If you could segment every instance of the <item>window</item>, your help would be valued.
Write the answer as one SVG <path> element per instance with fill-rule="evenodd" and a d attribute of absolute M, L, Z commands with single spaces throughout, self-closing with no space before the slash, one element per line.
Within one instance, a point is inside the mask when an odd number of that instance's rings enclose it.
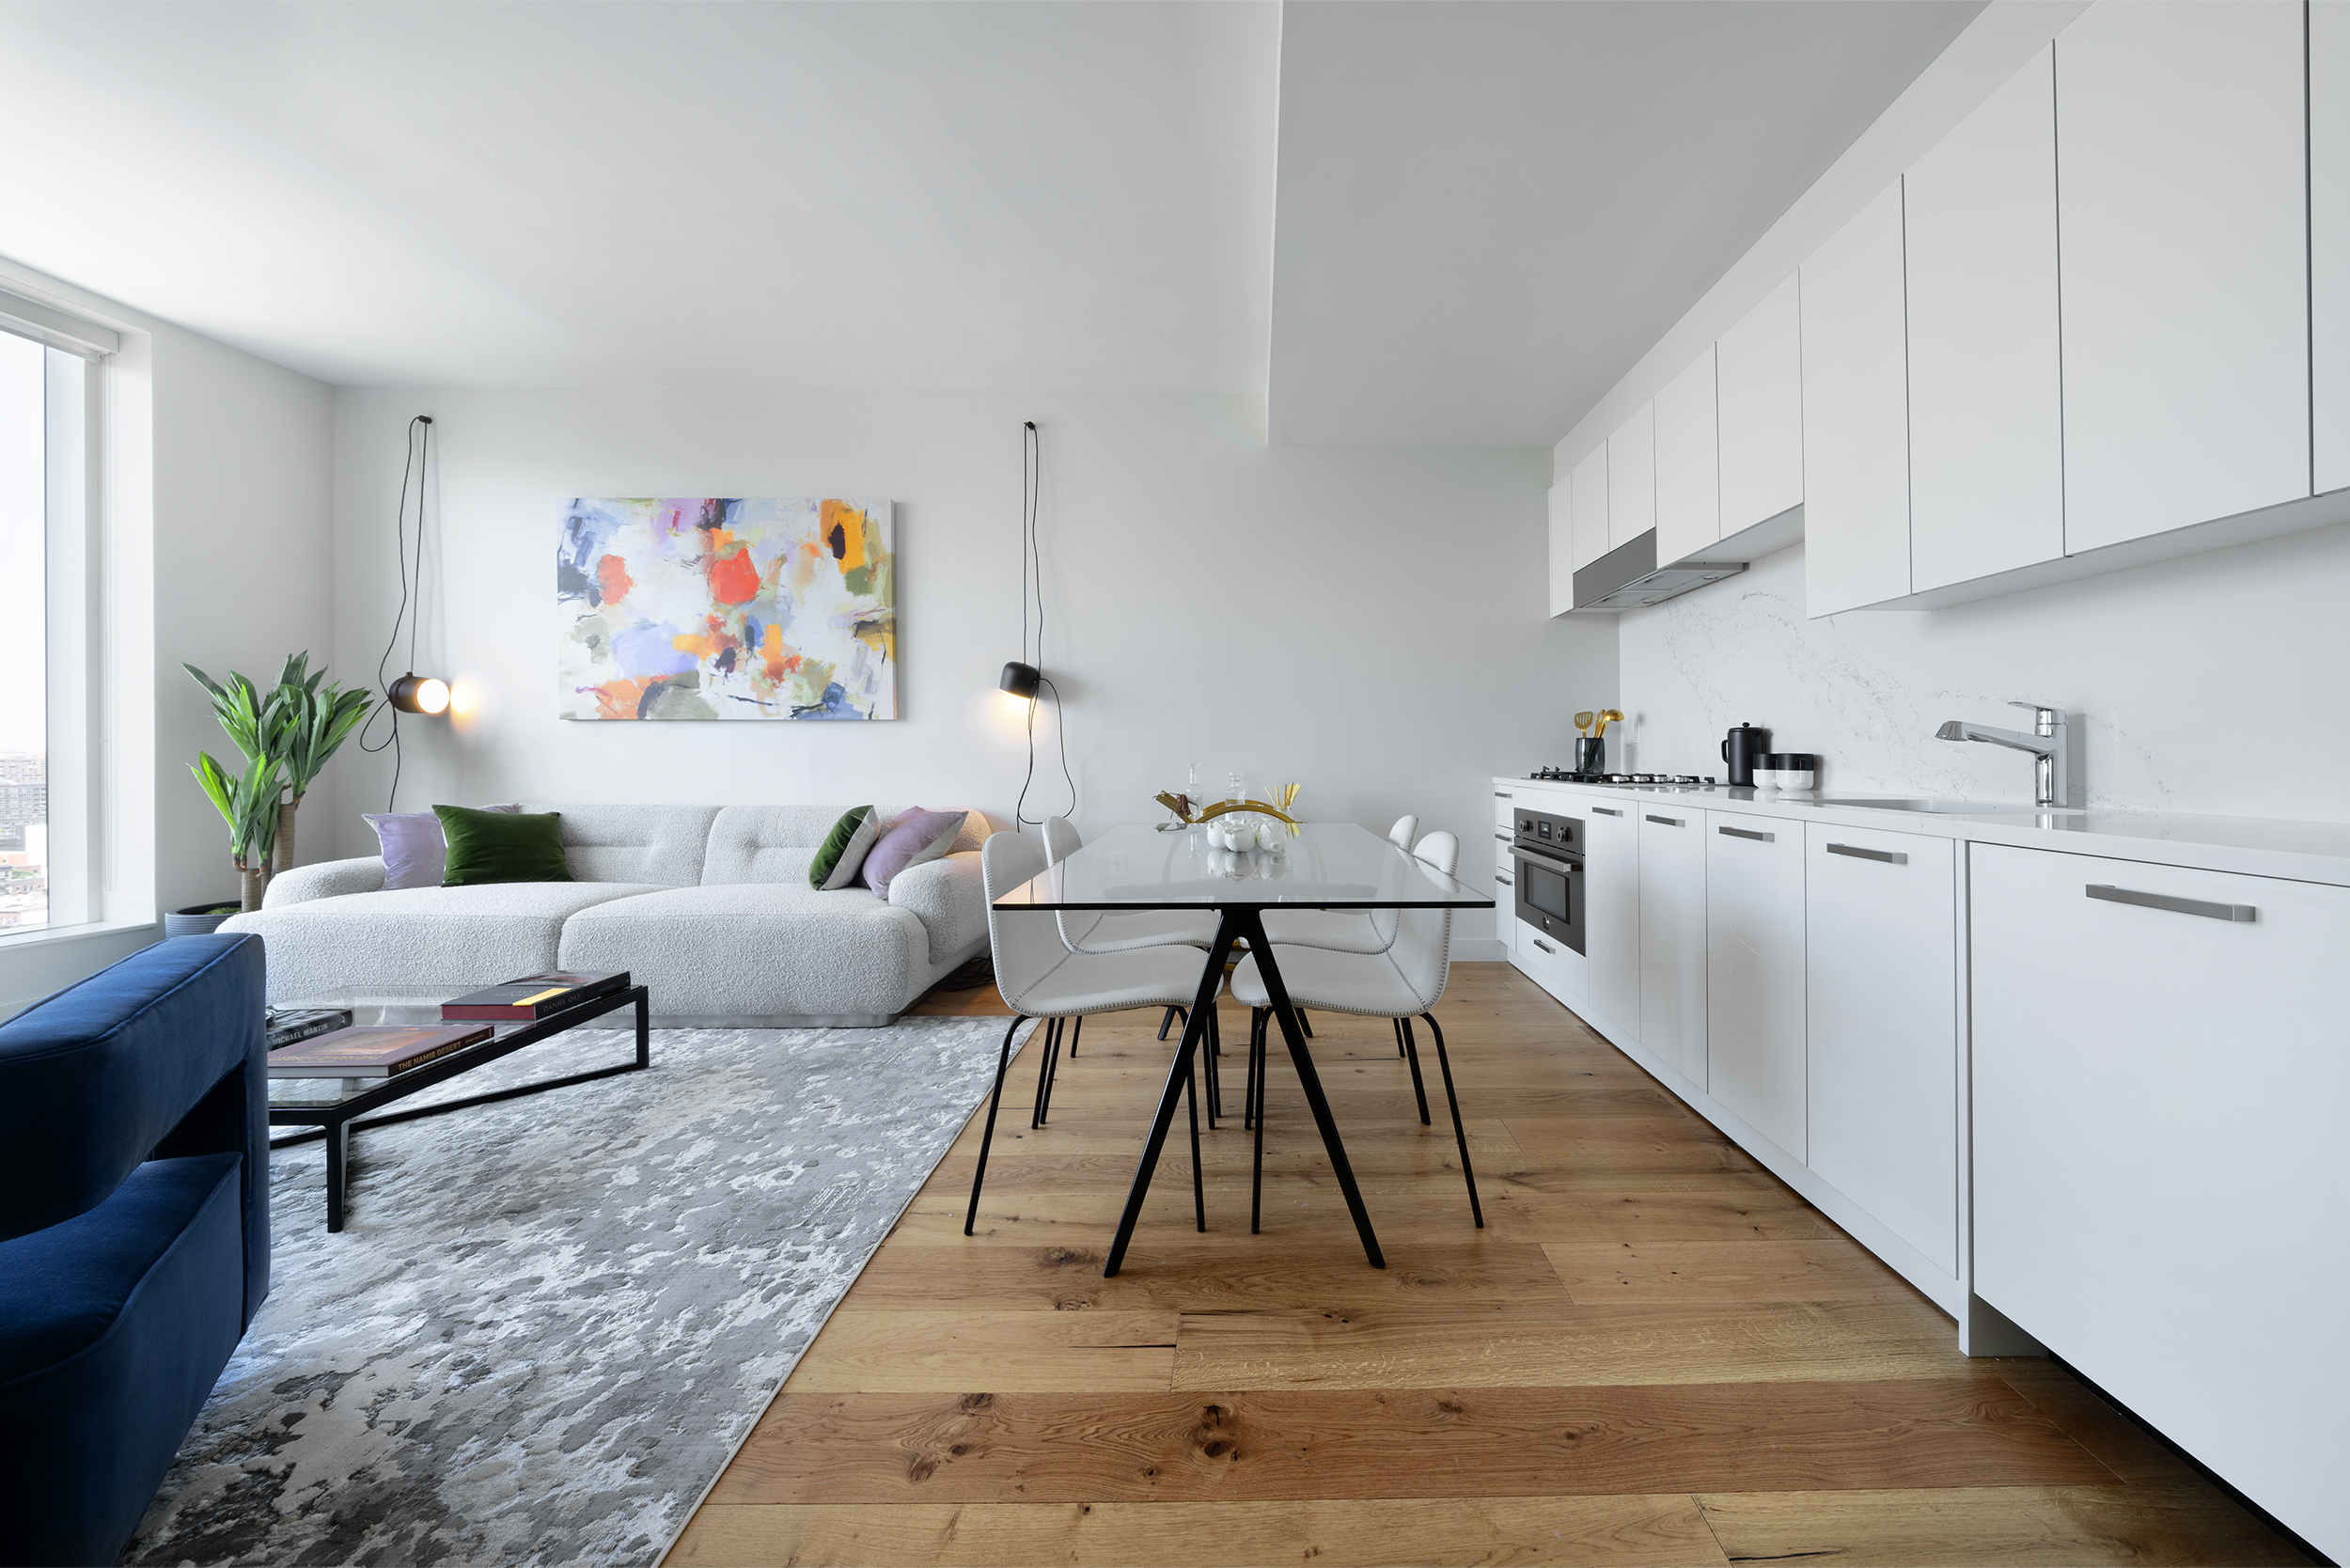
<path fill-rule="evenodd" d="M 89 918 L 91 886 L 89 580 L 86 528 L 88 399 L 95 387 L 83 358 L 39 321 L 20 318 L 39 308 L 0 295 L 0 935 L 79 923 Z"/>

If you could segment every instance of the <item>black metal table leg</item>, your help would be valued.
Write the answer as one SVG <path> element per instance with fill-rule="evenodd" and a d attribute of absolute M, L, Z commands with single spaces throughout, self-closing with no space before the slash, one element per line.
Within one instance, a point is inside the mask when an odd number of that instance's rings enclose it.
<path fill-rule="evenodd" d="M 339 1232 L 344 1229 L 348 1171 L 348 1146 L 349 1121 L 338 1118 L 325 1126 L 327 1229 L 330 1233 Z"/>
<path fill-rule="evenodd" d="M 1248 939 L 1268 1000 L 1284 1034 L 1285 1043 L 1371 1264 L 1384 1269 L 1385 1262 L 1334 1120 L 1258 912 L 1246 908 L 1229 912 L 1226 921 L 1239 921 L 1240 934 Z"/>
<path fill-rule="evenodd" d="M 634 1023 L 637 1070 L 650 1069 L 650 1017 L 649 988 L 637 988 L 634 1005 Z"/>
<path fill-rule="evenodd" d="M 1241 932 L 1239 911 L 1219 911 L 1219 930 L 1207 954 L 1200 981 L 1142 1152 L 1118 1230 L 1105 1259 L 1104 1278 L 1113 1278 L 1119 1273 L 1140 1213 L 1156 1163 L 1168 1132 L 1195 1055 L 1206 1037 L 1207 1022 L 1224 980 L 1224 961 Z"/>

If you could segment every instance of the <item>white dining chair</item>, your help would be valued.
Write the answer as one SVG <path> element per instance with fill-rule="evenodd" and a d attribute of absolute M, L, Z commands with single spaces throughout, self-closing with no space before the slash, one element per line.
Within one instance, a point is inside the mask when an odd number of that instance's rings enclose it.
<path fill-rule="evenodd" d="M 1353 953 L 1372 954 L 1387 952 L 1395 941 L 1399 911 L 1390 909 L 1363 912 L 1302 909 L 1267 909 L 1262 916 L 1268 941 L 1277 946 L 1302 946 Z M 1399 818 L 1390 830 L 1388 840 L 1408 855 L 1419 821 L 1416 814 Z M 1407 1055 L 1402 1020 L 1396 1022 L 1396 1033 L 1399 1058 Z M 1301 1025 L 1310 1038 L 1311 1031 L 1300 1009 Z"/>
<path fill-rule="evenodd" d="M 1482 1229 L 1481 1210 L 1442 1032 L 1431 1011 L 1443 995 L 1449 974 L 1451 911 L 1444 907 L 1399 910 L 1395 938 L 1385 952 L 1365 954 L 1274 942 L 1276 962 L 1292 1008 L 1391 1018 L 1402 1032 L 1422 1124 L 1432 1125 L 1410 1020 L 1416 1015 L 1427 1023 L 1434 1039 L 1475 1223 Z M 1257 1228 L 1261 1203 L 1265 1070 L 1272 1001 L 1252 956 L 1236 966 L 1230 982 L 1234 998 L 1252 1010 L 1245 1126 L 1254 1118 L 1255 1155 L 1252 1181 L 1252 1231 Z M 1449 878 L 1458 867 L 1459 841 L 1453 834 L 1435 831 L 1419 842 L 1415 857 Z"/>
<path fill-rule="evenodd" d="M 1132 913 L 1065 911 L 1056 913 L 1061 940 L 1072 953 L 1105 953 L 1183 945 L 1203 950 L 1212 946 L 1218 923 L 1214 912 L 1157 911 Z M 1052 817 L 1045 820 L 1042 834 L 1048 865 L 1058 865 L 1083 846 L 1083 837 L 1065 817 Z M 1170 1025 L 1186 1015 L 1184 1007 L 1170 1007 L 1162 1018 L 1157 1038 L 1166 1040 Z M 1072 1036 L 1070 1054 L 1075 1056 L 1075 1038 Z"/>
<path fill-rule="evenodd" d="M 1095 954 L 1073 952 L 1060 941 L 1049 911 L 997 910 L 995 902 L 1046 870 L 1045 849 L 1033 838 L 1000 832 L 986 839 L 981 851 L 981 874 L 986 900 L 992 957 L 998 993 L 1016 1014 L 1002 1042 L 966 1216 L 965 1235 L 972 1234 L 1014 1034 L 1030 1016 L 1045 1021 L 1031 1127 L 1044 1126 L 1063 1022 L 1097 1013 L 1190 1005 L 1201 982 L 1202 957 L 1190 947 L 1160 947 Z M 1187 1086 L 1198 1228 L 1206 1231 L 1198 1136 L 1198 1088 L 1196 1069 Z"/>

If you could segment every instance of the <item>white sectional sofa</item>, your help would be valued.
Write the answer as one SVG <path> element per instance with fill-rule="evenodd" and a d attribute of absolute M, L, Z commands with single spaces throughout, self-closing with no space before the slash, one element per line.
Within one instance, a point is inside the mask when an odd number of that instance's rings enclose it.
<path fill-rule="evenodd" d="M 885 902 L 862 886 L 824 893 L 810 888 L 807 872 L 817 848 L 846 806 L 576 806 L 525 804 L 525 811 L 558 811 L 572 882 L 384 890 L 380 856 L 290 869 L 272 881 L 261 911 L 230 918 L 221 930 L 255 932 L 264 937 L 273 1003 L 368 995 L 452 994 L 553 968 L 627 971 L 649 987 L 656 1021 L 675 1027 L 867 1027 L 886 1024 L 939 979 L 986 948 L 987 924 L 978 850 L 990 828 L 974 811 L 949 855 L 898 875 Z"/>

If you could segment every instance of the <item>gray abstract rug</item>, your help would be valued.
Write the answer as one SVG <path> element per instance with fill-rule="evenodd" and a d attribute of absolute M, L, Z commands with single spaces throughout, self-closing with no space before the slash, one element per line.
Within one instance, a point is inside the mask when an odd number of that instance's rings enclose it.
<path fill-rule="evenodd" d="M 324 1231 L 322 1143 L 274 1153 L 273 1292 L 192 1432 L 123 1560 L 128 1563 L 650 1563 L 661 1554 L 987 1090 L 1004 1020 L 910 1019 L 885 1030 L 656 1030 L 651 1070 L 354 1135 L 348 1230 Z M 634 1046 L 624 1031 L 580 1031 L 425 1092 L 415 1105 L 627 1059 Z"/>

